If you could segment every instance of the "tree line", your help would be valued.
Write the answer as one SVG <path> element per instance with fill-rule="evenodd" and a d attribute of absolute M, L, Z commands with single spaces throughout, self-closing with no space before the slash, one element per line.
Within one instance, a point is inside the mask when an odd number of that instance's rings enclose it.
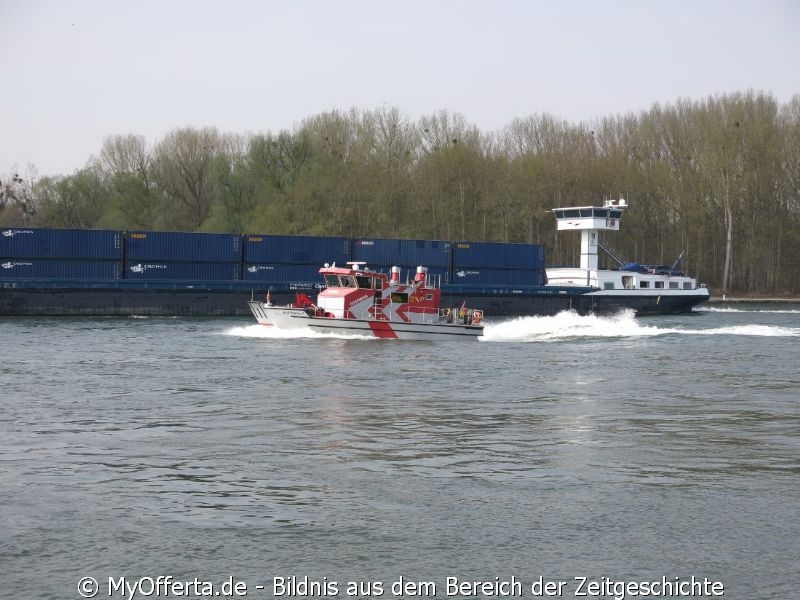
<path fill-rule="evenodd" d="M 546 114 L 517 118 L 502 130 L 486 134 L 462 115 L 444 111 L 412 121 L 395 108 L 325 112 L 308 118 L 293 130 L 245 135 L 222 133 L 214 128 L 176 128 L 152 146 L 139 134 L 106 137 L 98 154 L 72 175 L 42 177 L 13 175 L 0 183 L 0 226 L 11 226 L 198 231 L 541 243 L 546 246 L 548 264 L 578 264 L 580 244 L 576 233 L 556 233 L 552 207 L 598 205 L 603 199 L 624 197 L 630 205 L 619 232 L 606 235 L 605 242 L 629 260 L 667 265 L 683 252 L 683 269 L 712 287 L 714 293 L 788 294 L 800 292 L 800 94 L 784 105 L 768 94 L 749 91 L 653 106 L 650 111 L 611 116 L 576 125 Z"/>

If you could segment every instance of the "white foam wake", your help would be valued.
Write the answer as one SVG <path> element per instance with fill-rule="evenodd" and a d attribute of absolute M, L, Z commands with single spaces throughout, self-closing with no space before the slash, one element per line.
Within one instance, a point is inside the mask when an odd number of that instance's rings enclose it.
<path fill-rule="evenodd" d="M 778 314 L 800 314 L 800 310 L 796 309 L 751 309 L 727 307 L 699 307 L 692 309 L 696 312 L 725 313 L 755 313 Z"/>
<path fill-rule="evenodd" d="M 658 326 L 654 319 L 637 319 L 633 311 L 625 311 L 612 316 L 579 315 L 574 312 L 563 312 L 553 316 L 536 316 L 520 317 L 494 323 L 486 322 L 483 336 L 478 340 L 486 342 L 526 342 L 589 338 L 625 338 L 650 337 L 670 334 L 685 335 L 714 335 L 776 337 L 800 337 L 800 328 L 757 324 L 750 324 L 694 329 Z M 229 328 L 221 333 L 227 335 L 245 338 L 284 339 L 379 339 L 372 336 L 352 335 L 337 333 L 321 333 L 308 329 L 283 329 L 254 324 Z"/>
<path fill-rule="evenodd" d="M 611 316 L 581 316 L 573 312 L 563 312 L 553 316 L 531 317 L 521 317 L 493 324 L 487 324 L 482 341 L 505 342 L 551 341 L 578 338 L 619 338 L 650 337 L 670 334 L 687 335 L 722 335 L 780 337 L 800 337 L 800 328 L 753 324 L 695 329 L 653 326 L 651 320 L 638 320 L 632 311 L 625 311 Z"/>
<path fill-rule="evenodd" d="M 276 327 L 268 327 L 257 324 L 252 325 L 233 327 L 223 332 L 226 335 L 250 338 L 281 339 L 373 339 L 379 339 L 372 336 L 356 335 L 350 335 L 335 333 L 320 333 L 307 328 L 287 329 L 283 329 Z"/>
<path fill-rule="evenodd" d="M 800 337 L 800 328 L 783 327 L 770 325 L 749 324 L 747 325 L 731 326 L 712 329 L 688 330 L 680 330 L 679 333 L 688 333 L 698 335 L 732 335 L 749 336 L 772 337 Z"/>
<path fill-rule="evenodd" d="M 601 337 L 612 338 L 659 335 L 671 331 L 641 324 L 636 318 L 633 311 L 625 311 L 612 316 L 581 316 L 574 312 L 569 311 L 550 316 L 539 316 L 521 317 L 495 324 L 487 324 L 484 332 L 483 341 L 543 341 L 570 338 L 592 338 Z"/>

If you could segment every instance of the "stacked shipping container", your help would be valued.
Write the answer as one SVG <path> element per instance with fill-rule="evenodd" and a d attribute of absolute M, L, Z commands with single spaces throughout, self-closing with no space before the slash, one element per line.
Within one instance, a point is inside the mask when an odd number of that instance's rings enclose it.
<path fill-rule="evenodd" d="M 417 266 L 422 265 L 443 284 L 486 286 L 536 286 L 544 284 L 544 250 L 541 245 L 482 242 L 451 242 L 439 240 L 409 240 L 362 238 L 261 235 L 211 234 L 202 233 L 12 228 L 0 231 L 0 279 L 73 279 L 112 280 L 116 279 L 209 282 L 250 282 L 280 286 L 315 287 L 322 283 L 318 272 L 321 265 L 335 263 L 343 266 L 349 261 L 362 262 L 374 270 L 387 272 L 392 265 L 403 269 L 403 278 L 412 277 Z"/>
<path fill-rule="evenodd" d="M 453 263 L 453 276 L 450 283 L 464 285 L 485 285 L 538 286 L 545 284 L 545 264 L 544 249 L 541 245 L 533 244 L 485 242 L 462 242 L 454 242 L 452 251 Z"/>
<path fill-rule="evenodd" d="M 0 231 L 0 278 L 11 279 L 51 278 L 56 279 L 116 279 L 120 277 L 122 256 L 121 232 L 103 230 L 47 229 L 9 228 Z"/>
<path fill-rule="evenodd" d="M 342 237 L 319 237 L 264 235 L 244 235 L 243 240 L 243 257 L 242 280 L 269 284 L 289 281 L 300 287 L 314 288 L 323 282 L 318 270 L 325 263 L 336 263 L 343 266 L 349 259 L 349 239 Z"/>
<path fill-rule="evenodd" d="M 450 242 L 431 240 L 409 240 L 360 238 L 352 240 L 352 260 L 365 263 L 371 270 L 388 272 L 393 265 L 401 268 L 401 280 L 412 279 L 417 266 L 426 266 L 430 275 L 436 276 L 442 284 L 449 283 L 451 263 Z"/>
<path fill-rule="evenodd" d="M 222 234 L 134 231 L 125 233 L 124 244 L 125 268 L 124 279 L 218 281 L 234 281 L 240 279 L 241 251 L 241 236 L 233 234 Z"/>

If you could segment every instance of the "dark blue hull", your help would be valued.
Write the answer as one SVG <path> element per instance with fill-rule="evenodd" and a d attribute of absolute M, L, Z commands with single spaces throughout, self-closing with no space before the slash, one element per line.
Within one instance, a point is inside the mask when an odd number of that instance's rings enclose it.
<path fill-rule="evenodd" d="M 190 316 L 251 315 L 246 301 L 265 298 L 266 289 L 247 282 L 225 283 L 198 283 L 154 281 L 81 282 L 67 281 L 19 281 L 0 283 L 0 316 L 58 315 L 135 315 Z M 591 294 L 592 288 L 558 287 L 501 288 L 460 286 L 442 286 L 443 306 L 460 306 L 464 301 L 471 308 L 482 309 L 488 318 L 533 315 L 544 316 L 572 309 L 580 314 L 611 314 L 630 308 L 640 315 L 682 313 L 707 300 L 707 296 L 697 295 L 674 296 L 662 295 L 599 296 Z M 316 291 L 312 289 L 291 289 L 287 286 L 271 286 L 272 303 L 281 304 L 293 302 L 295 291 L 302 291 L 314 297 Z"/>

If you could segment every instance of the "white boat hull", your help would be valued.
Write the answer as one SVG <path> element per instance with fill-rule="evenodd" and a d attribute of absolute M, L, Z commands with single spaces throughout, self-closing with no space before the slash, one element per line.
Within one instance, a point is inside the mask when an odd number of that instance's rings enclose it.
<path fill-rule="evenodd" d="M 258 301 L 250 301 L 249 306 L 258 323 L 265 326 L 286 329 L 307 329 L 320 333 L 333 333 L 345 335 L 357 335 L 388 339 L 417 340 L 455 340 L 476 339 L 483 334 L 483 325 L 441 322 L 420 323 L 391 321 L 371 319 L 345 319 L 310 315 L 304 309 L 289 307 L 272 306 Z"/>
<path fill-rule="evenodd" d="M 306 310 L 302 308 L 283 306 L 277 306 L 257 301 L 250 301 L 248 304 L 252 313 L 255 317 L 260 325 L 271 327 L 278 327 L 282 329 L 294 329 L 307 327 L 306 321 L 308 317 Z"/>

